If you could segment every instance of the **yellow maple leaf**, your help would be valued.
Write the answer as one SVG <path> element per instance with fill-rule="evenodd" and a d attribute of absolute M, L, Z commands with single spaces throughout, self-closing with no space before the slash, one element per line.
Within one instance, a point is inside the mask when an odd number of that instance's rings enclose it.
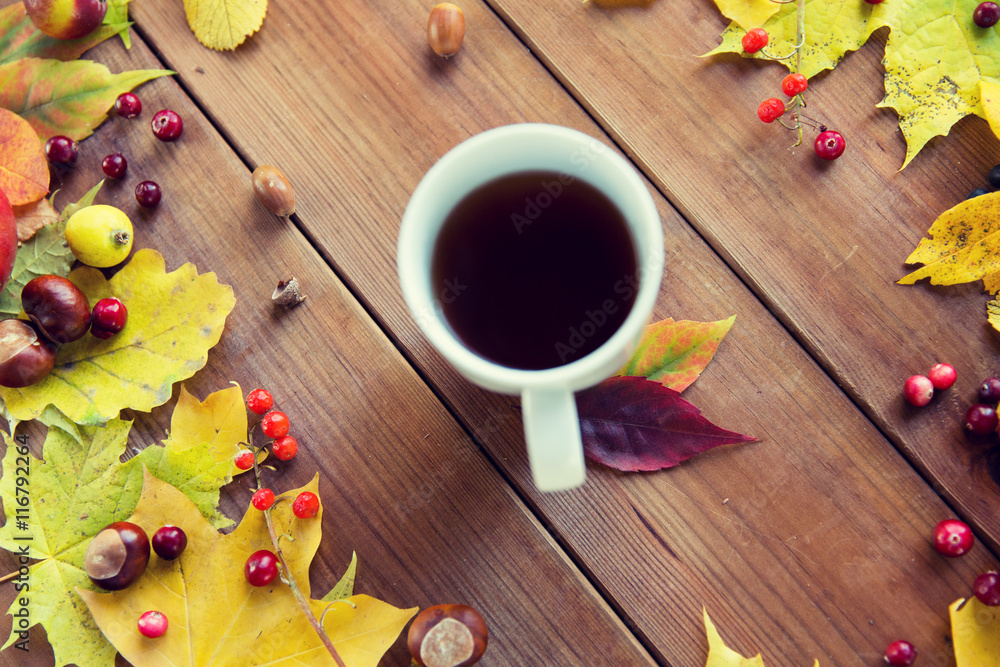
<path fill-rule="evenodd" d="M 983 280 L 984 286 L 984 290 L 989 294 L 995 296 L 1000 292 L 1000 273 L 996 273 L 984 276 Z"/>
<path fill-rule="evenodd" d="M 709 653 L 705 667 L 765 667 L 762 657 L 759 653 L 754 658 L 746 658 L 730 648 L 724 643 L 716 627 L 709 617 L 707 610 L 703 608 L 703 614 L 709 645 Z M 819 660 L 814 660 L 814 667 L 819 667 Z"/>
<path fill-rule="evenodd" d="M 234 386 L 211 393 L 204 401 L 199 401 L 182 385 L 177 404 L 172 414 L 169 434 L 163 445 L 181 451 L 206 443 L 217 462 L 227 461 L 231 463 L 230 475 L 235 475 L 246 472 L 235 467 L 234 458 L 247 436 L 248 421 L 241 387 L 233 382 Z M 258 456 L 258 462 L 263 460 L 263 456 Z"/>
<path fill-rule="evenodd" d="M 745 31 L 762 26 L 770 18 L 781 9 L 781 4 L 766 0 L 715 0 L 715 3 L 723 15 L 730 19 Z"/>
<path fill-rule="evenodd" d="M 181 527 L 188 536 L 188 546 L 176 561 L 153 559 L 141 577 L 126 590 L 103 594 L 77 588 L 104 634 L 129 662 L 153 667 L 183 665 L 246 666 L 264 663 L 275 666 L 334 664 L 288 587 L 279 577 L 267 586 L 255 587 L 246 582 L 242 566 L 248 556 L 259 549 L 273 550 L 263 513 L 251 507 L 232 534 L 219 534 L 180 491 L 146 473 L 138 508 L 128 520 L 141 526 L 150 534 L 167 523 Z M 329 606 L 323 625 L 346 665 L 375 667 L 417 609 L 400 609 L 365 595 L 348 597 L 350 604 L 309 600 L 318 619 Z M 320 542 L 322 510 L 314 519 L 295 519 L 288 502 L 277 504 L 272 512 L 276 533 L 291 537 L 281 543 L 291 573 L 307 599 L 310 591 L 308 569 Z M 170 624 L 165 636 L 149 641 L 137 631 L 136 621 L 143 612 L 154 609 L 166 615 Z M 304 490 L 318 490 L 318 475 L 304 487 L 286 492 L 292 496 Z"/>
<path fill-rule="evenodd" d="M 986 606 L 973 597 L 968 600 L 960 599 L 949 606 L 954 647 L 957 667 L 996 667 L 1000 649 L 1000 608 Z"/>
<path fill-rule="evenodd" d="M 929 238 L 922 239 L 916 248 L 906 260 L 907 264 L 924 264 L 924 266 L 899 280 L 899 284 L 912 284 L 923 278 L 930 278 L 932 285 L 947 285 L 975 281 L 1000 272 L 1000 191 L 983 195 L 961 202 L 944 213 L 934 222 L 928 231 Z"/>
<path fill-rule="evenodd" d="M 197 38 L 203 45 L 216 50 L 233 50 L 261 27 L 267 11 L 267 0 L 183 0 L 189 26 Z"/>
<path fill-rule="evenodd" d="M 219 283 L 214 273 L 199 274 L 191 263 L 167 274 L 163 257 L 152 249 L 142 249 L 108 281 L 98 269 L 82 267 L 70 272 L 69 277 L 93 303 L 102 298 L 115 296 L 128 307 L 128 322 L 120 333 L 105 341 L 89 335 L 63 346 L 58 350 L 55 369 L 40 382 L 23 388 L 0 388 L 0 396 L 11 420 L 19 421 L 37 418 L 50 403 L 74 422 L 82 424 L 101 424 L 114 417 L 125 407 L 146 412 L 170 399 L 174 382 L 188 378 L 205 365 L 208 352 L 220 339 L 226 318 L 236 304 L 232 288 Z"/>
<path fill-rule="evenodd" d="M 988 322 L 998 331 L 1000 331 L 1000 300 L 992 300 L 987 305 L 987 312 Z"/>
<path fill-rule="evenodd" d="M 1000 83 L 992 80 L 983 79 L 980 83 L 980 100 L 982 107 L 982 115 L 988 122 L 995 135 L 1000 139 Z"/>

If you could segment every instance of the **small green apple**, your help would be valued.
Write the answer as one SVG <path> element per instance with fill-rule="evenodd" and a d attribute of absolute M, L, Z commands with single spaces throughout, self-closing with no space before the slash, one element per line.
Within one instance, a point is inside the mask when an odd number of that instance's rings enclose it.
<path fill-rule="evenodd" d="M 101 25 L 107 10 L 107 0 L 23 0 L 26 12 L 36 27 L 45 34 L 58 39 L 75 39 L 85 36 Z"/>

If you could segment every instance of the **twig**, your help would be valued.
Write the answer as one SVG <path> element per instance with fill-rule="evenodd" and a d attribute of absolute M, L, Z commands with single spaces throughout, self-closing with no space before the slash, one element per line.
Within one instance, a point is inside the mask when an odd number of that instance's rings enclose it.
<path fill-rule="evenodd" d="M 0 583 L 8 581 L 17 577 L 21 573 L 18 571 L 14 571 L 0 578 Z"/>
<path fill-rule="evenodd" d="M 315 616 L 308 602 L 298 586 L 290 570 L 279 544 L 279 538 L 276 533 L 271 515 L 271 508 L 264 510 L 265 519 L 270 537 L 284 573 L 282 578 L 291 590 L 303 612 L 323 644 L 339 667 L 346 667 L 322 625 Z M 257 460 L 256 448 L 253 444 L 252 429 L 248 435 L 251 451 L 254 451 L 253 468 L 258 488 L 262 488 L 260 473 Z"/>

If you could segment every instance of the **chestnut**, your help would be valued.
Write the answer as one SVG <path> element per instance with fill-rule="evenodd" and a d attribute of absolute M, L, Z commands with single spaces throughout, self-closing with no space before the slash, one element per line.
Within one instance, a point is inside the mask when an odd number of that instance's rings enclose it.
<path fill-rule="evenodd" d="M 19 319 L 0 320 L 0 386 L 15 388 L 19 388 L 31 385 L 41 380 L 53 369 L 55 361 L 55 348 L 51 343 L 40 336 L 33 324 Z"/>
<path fill-rule="evenodd" d="M 97 586 L 110 591 L 122 590 L 132 584 L 145 570 L 150 557 L 150 542 L 144 530 L 138 525 L 123 520 L 111 524 L 98 533 L 89 544 L 85 553 L 84 566 L 89 577 Z"/>
<path fill-rule="evenodd" d="M 88 299 L 80 289 L 66 278 L 55 275 L 43 275 L 33 279 L 24 286 L 21 293 L 22 308 L 31 320 L 36 324 L 43 335 L 56 343 L 63 344 L 77 340 L 85 335 L 90 325 L 90 309 Z"/>
<path fill-rule="evenodd" d="M 408 633 L 407 644 L 414 662 L 421 667 L 467 667 L 478 662 L 485 652 L 488 641 L 488 629 L 482 616 L 472 607 L 456 604 L 445 604 L 430 607 L 419 613 L 414 620 Z"/>

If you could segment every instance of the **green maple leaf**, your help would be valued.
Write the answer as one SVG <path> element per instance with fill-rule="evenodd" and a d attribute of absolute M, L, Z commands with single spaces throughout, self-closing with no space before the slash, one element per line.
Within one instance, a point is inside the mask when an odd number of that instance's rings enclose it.
<path fill-rule="evenodd" d="M 103 120 L 118 95 L 152 79 L 174 73 L 168 70 L 141 70 L 112 74 L 104 65 L 85 60 L 62 61 L 53 59 L 23 58 L 0 66 L 0 106 L 16 113 L 26 120 L 35 129 L 42 141 L 57 135 L 63 135 L 78 141 L 88 137 Z"/>
<path fill-rule="evenodd" d="M 58 666 L 74 662 L 82 667 L 114 665 L 115 651 L 103 636 L 75 589 L 96 590 L 83 569 L 83 557 L 91 538 L 109 523 L 128 518 L 137 506 L 142 489 L 144 467 L 154 475 L 183 491 L 216 527 L 233 523 L 216 512 L 220 488 L 230 480 L 229 462 L 217 462 L 208 444 L 182 450 L 172 447 L 150 446 L 123 464 L 120 460 L 132 422 L 113 419 L 104 427 L 80 427 L 50 408 L 40 417 L 50 426 L 43 445 L 44 461 L 30 457 L 6 434 L 7 447 L 0 484 L 6 522 L 0 530 L 0 547 L 18 554 L 26 547 L 28 556 L 39 561 L 31 565 L 27 578 L 31 585 L 32 621 L 44 626 Z M 13 630 L 3 649 L 18 641 L 18 633 Z M 14 614 L 19 607 L 16 599 L 8 612 Z M 19 477 L 30 482 L 24 486 L 16 484 Z"/>
<path fill-rule="evenodd" d="M 971 113 L 983 117 L 1000 112 L 1000 101 L 985 103 L 983 89 L 1000 84 L 1000 31 L 976 27 L 971 18 L 980 0 L 895 0 L 876 5 L 828 0 L 805 0 L 805 39 L 801 54 L 801 71 L 807 78 L 827 69 L 833 69 L 847 53 L 861 47 L 878 28 L 889 27 L 890 33 L 885 52 L 885 96 L 878 106 L 896 109 L 907 146 L 904 168 L 933 137 L 946 135 L 957 121 Z M 771 38 L 767 51 L 778 58 L 793 53 L 796 42 L 796 4 L 788 3 L 762 25 Z M 724 32 L 722 44 L 706 55 L 723 52 L 743 53 L 740 39 L 746 31 L 734 21 Z M 781 61 L 790 68 L 795 67 L 795 58 Z"/>
<path fill-rule="evenodd" d="M 108 281 L 99 270 L 88 267 L 77 268 L 68 276 L 93 303 L 102 298 L 116 296 L 128 308 L 128 322 L 121 332 L 106 341 L 89 335 L 59 348 L 54 370 L 40 382 L 20 389 L 0 388 L 0 395 L 9 421 L 14 422 L 37 418 L 51 404 L 76 423 L 96 425 L 116 417 L 124 407 L 146 412 L 170 399 L 174 382 L 188 378 L 206 364 L 208 350 L 220 340 L 226 318 L 235 305 L 232 288 L 218 283 L 214 273 L 198 274 L 194 266 L 187 263 L 171 273 L 166 273 L 162 256 L 154 250 L 142 249 Z"/>

